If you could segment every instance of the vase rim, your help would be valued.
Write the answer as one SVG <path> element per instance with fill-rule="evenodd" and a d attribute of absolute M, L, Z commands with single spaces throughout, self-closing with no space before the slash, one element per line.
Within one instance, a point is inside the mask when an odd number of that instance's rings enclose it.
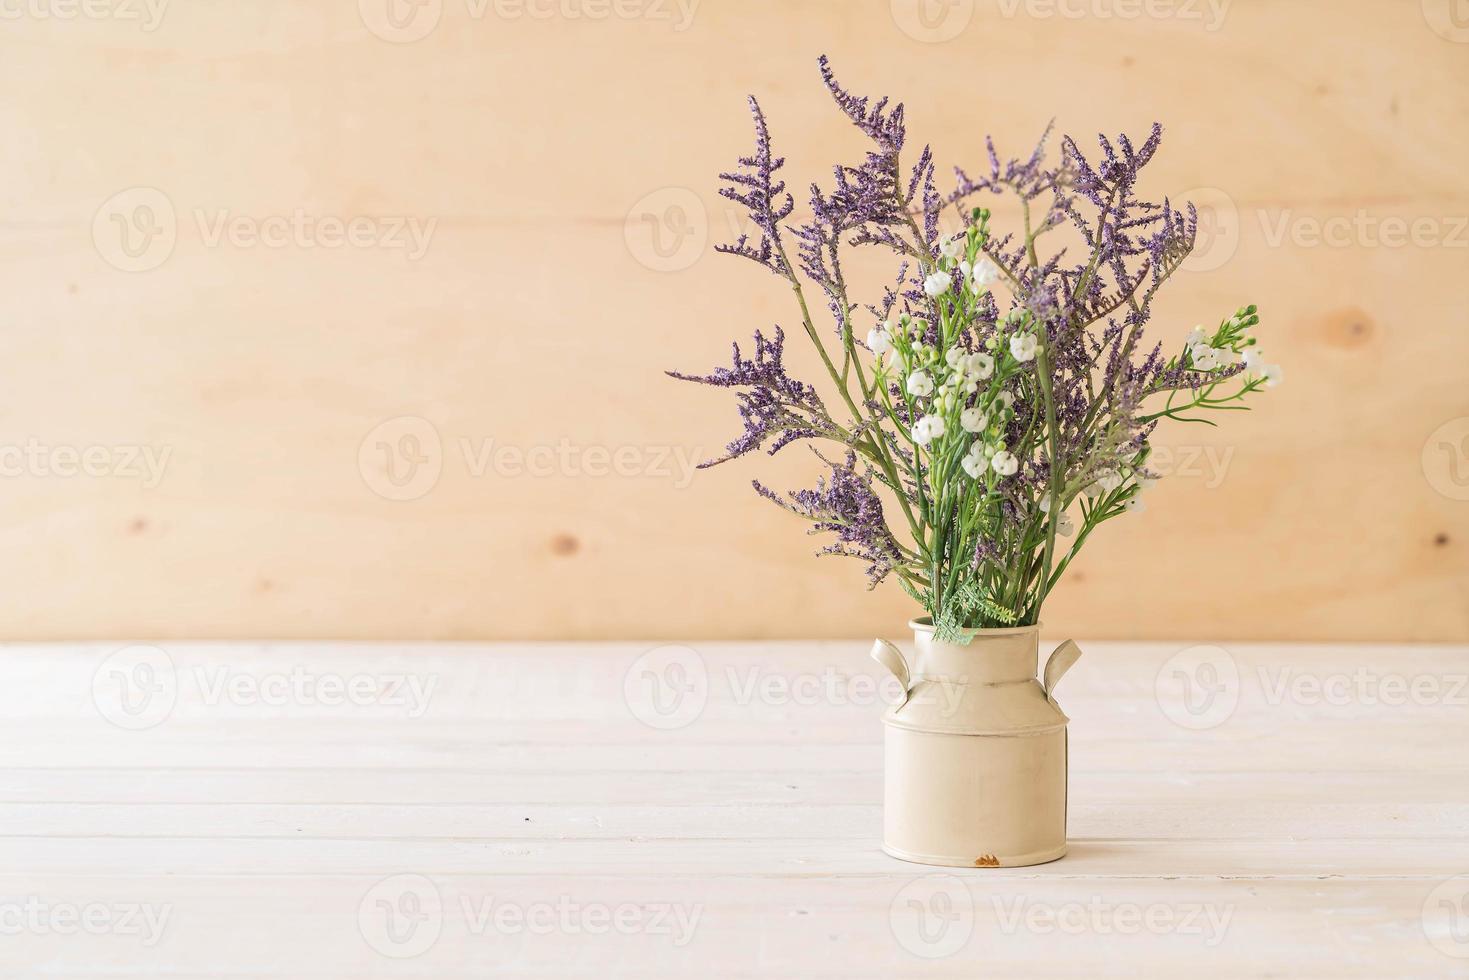
<path fill-rule="evenodd" d="M 1039 621 L 1035 624 L 1024 626 L 989 628 L 968 628 L 963 632 L 977 636 L 995 636 L 1018 635 L 1026 633 L 1039 631 L 1044 623 Z M 911 618 L 908 623 L 909 628 L 915 633 L 934 633 L 936 629 L 930 616 Z"/>

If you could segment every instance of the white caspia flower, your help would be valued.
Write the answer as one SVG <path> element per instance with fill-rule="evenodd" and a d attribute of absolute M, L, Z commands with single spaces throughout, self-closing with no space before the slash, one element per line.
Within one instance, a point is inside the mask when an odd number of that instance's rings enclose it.
<path fill-rule="evenodd" d="M 1037 338 L 1032 334 L 1025 334 L 1012 337 L 1009 343 L 1010 352 L 1015 359 L 1023 363 L 1033 360 L 1036 355 L 1038 345 Z"/>
<path fill-rule="evenodd" d="M 912 436 L 915 443 L 926 447 L 932 440 L 943 436 L 946 428 L 944 420 L 940 415 L 926 415 L 919 419 L 912 429 Z"/>
<path fill-rule="evenodd" d="M 961 271 L 970 282 L 972 288 L 982 288 L 994 283 L 999 278 L 999 268 L 987 257 L 982 256 L 972 264 L 966 261 L 960 264 Z"/>
<path fill-rule="evenodd" d="M 1121 474 L 1113 469 L 1099 474 L 1096 480 L 1096 484 L 1105 492 L 1109 493 L 1119 488 L 1123 482 L 1123 478 Z"/>
<path fill-rule="evenodd" d="M 966 356 L 965 352 L 962 348 L 954 347 L 945 352 L 945 362 L 950 369 L 956 371 L 960 370 Z"/>
<path fill-rule="evenodd" d="M 890 333 L 880 326 L 869 331 L 866 339 L 867 345 L 875 355 L 880 357 L 887 352 L 893 349 L 893 341 Z"/>
<path fill-rule="evenodd" d="M 1265 388 L 1274 388 L 1279 386 L 1283 381 L 1284 372 L 1282 366 L 1278 364 L 1267 364 L 1261 366 L 1259 370 L 1261 375 L 1264 379 Z"/>
<path fill-rule="evenodd" d="M 1158 483 L 1158 479 L 1154 477 L 1143 477 L 1138 480 L 1138 484 L 1141 491 L 1147 491 L 1152 489 Z"/>
<path fill-rule="evenodd" d="M 1000 450 L 994 454 L 991 460 L 991 465 L 995 472 L 1001 476 L 1008 476 L 1017 472 L 1019 467 L 1019 459 L 1007 450 Z"/>
<path fill-rule="evenodd" d="M 963 254 L 967 241 L 965 235 L 959 234 L 944 241 L 940 246 L 940 252 L 943 257 L 950 260 L 958 259 Z"/>
<path fill-rule="evenodd" d="M 1007 390 L 1001 390 L 996 397 L 1003 409 L 1012 409 L 1015 401 L 1015 395 L 1011 392 Z"/>
<path fill-rule="evenodd" d="M 935 298 L 947 292 L 952 286 L 952 277 L 947 273 L 938 271 L 929 275 L 924 282 L 924 290 L 927 295 Z"/>
<path fill-rule="evenodd" d="M 1259 369 L 1263 363 L 1262 355 L 1257 347 L 1252 346 L 1247 348 L 1242 355 L 1243 362 L 1247 370 L 1255 371 Z"/>
<path fill-rule="evenodd" d="M 922 370 L 915 370 L 908 377 L 906 381 L 906 388 L 909 394 L 918 397 L 924 397 L 930 395 L 934 389 L 934 384 L 930 375 Z"/>
<path fill-rule="evenodd" d="M 972 380 L 982 380 L 990 377 L 994 369 L 994 361 L 991 356 L 982 352 L 977 352 L 967 356 L 964 365 L 965 372 Z"/>
<path fill-rule="evenodd" d="M 1146 510 L 1146 504 L 1140 497 L 1134 496 L 1125 502 L 1123 506 L 1125 510 L 1131 513 L 1140 513 Z"/>
<path fill-rule="evenodd" d="M 1219 366 L 1217 354 L 1214 348 L 1201 344 L 1190 347 L 1190 353 L 1194 368 L 1204 371 L 1211 371 Z"/>
<path fill-rule="evenodd" d="M 1191 348 L 1202 345 L 1206 345 L 1207 336 L 1201 326 L 1195 326 L 1188 335 L 1185 342 L 1187 346 Z"/>
<path fill-rule="evenodd" d="M 1058 517 L 1056 523 L 1056 533 L 1062 536 L 1069 537 L 1074 533 L 1075 527 L 1074 523 L 1068 514 L 1062 512 Z"/>
<path fill-rule="evenodd" d="M 966 432 L 975 433 L 982 431 L 989 425 L 989 419 L 977 406 L 964 409 L 961 413 L 960 422 L 962 427 Z"/>

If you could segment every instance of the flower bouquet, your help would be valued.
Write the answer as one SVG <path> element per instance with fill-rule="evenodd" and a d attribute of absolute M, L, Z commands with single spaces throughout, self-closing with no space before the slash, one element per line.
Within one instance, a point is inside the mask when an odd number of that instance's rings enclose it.
<path fill-rule="evenodd" d="M 1263 362 L 1251 331 L 1259 322 L 1255 305 L 1241 306 L 1211 330 L 1196 326 L 1173 350 L 1143 340 L 1155 297 L 1195 247 L 1197 212 L 1138 198 L 1137 181 L 1162 141 L 1158 124 L 1142 142 L 1102 137 L 1092 160 L 1067 136 L 1056 164 L 1047 164 L 1048 131 L 1028 158 L 1002 159 L 990 141 L 987 166 L 975 176 L 956 168 L 952 190 L 939 191 L 930 147 L 905 164 L 904 106 L 856 96 L 841 87 L 823 55 L 820 72 L 838 107 L 872 142 L 861 163 L 835 166 L 829 187 L 811 186 L 807 215 L 796 216 L 760 105 L 751 97 L 756 147 L 722 178 L 721 194 L 747 209 L 754 231 L 718 249 L 758 264 L 790 286 L 805 334 L 818 353 L 837 403 L 786 373 L 783 330 L 755 334 L 749 357 L 735 345 L 732 365 L 702 376 L 670 372 L 675 378 L 735 389 L 745 429 L 709 467 L 763 448 L 770 453 L 806 441 L 827 469 L 814 488 L 780 494 L 755 481 L 756 491 L 834 538 L 819 553 L 860 558 L 872 587 L 892 576 L 928 614 L 914 623 L 917 662 L 880 640 L 873 655 L 897 674 L 909 697 L 890 712 L 886 848 L 901 857 L 946 864 L 1021 864 L 1052 859 L 1064 851 L 1065 722 L 1051 691 L 1079 652 L 1066 643 L 1036 678 L 1037 627 L 1044 602 L 1098 525 L 1143 507 L 1143 494 L 1159 475 L 1148 468 L 1153 430 L 1162 421 L 1213 423 L 1211 413 L 1245 409 L 1246 398 L 1281 381 L 1281 368 Z M 873 247 L 892 253 L 897 272 L 868 303 L 858 301 L 842 267 L 846 250 Z M 1019 230 L 999 234 L 984 200 L 1008 194 L 1018 208 Z M 963 689 L 964 698 L 923 698 L 933 684 Z M 832 323 L 817 326 L 821 305 Z"/>

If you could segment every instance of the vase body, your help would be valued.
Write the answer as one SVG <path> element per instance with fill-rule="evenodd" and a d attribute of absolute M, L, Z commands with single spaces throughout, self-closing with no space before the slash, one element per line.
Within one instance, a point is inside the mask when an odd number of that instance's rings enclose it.
<path fill-rule="evenodd" d="M 1018 867 L 1056 860 L 1066 853 L 1067 718 L 1050 694 L 1055 684 L 1080 654 L 1069 640 L 1051 656 L 1044 678 L 1037 678 L 1039 626 L 975 631 L 968 645 L 938 642 L 926 621 L 913 621 L 914 649 L 911 660 L 886 641 L 878 641 L 872 655 L 897 675 L 908 696 L 885 713 L 884 850 L 894 857 L 923 864 L 970 867 Z"/>

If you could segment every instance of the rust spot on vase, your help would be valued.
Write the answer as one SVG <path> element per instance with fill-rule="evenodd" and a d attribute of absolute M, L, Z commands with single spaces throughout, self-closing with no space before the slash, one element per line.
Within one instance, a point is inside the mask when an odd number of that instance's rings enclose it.
<path fill-rule="evenodd" d="M 551 539 L 550 547 L 553 554 L 560 556 L 569 556 L 578 552 L 580 548 L 580 542 L 574 535 L 562 533 L 555 536 Z"/>
<path fill-rule="evenodd" d="M 1435 546 L 1442 547 L 1448 545 L 1450 538 L 1448 534 L 1444 532 L 1440 532 L 1434 536 L 1433 542 Z"/>
<path fill-rule="evenodd" d="M 999 867 L 1000 862 L 997 857 L 992 854 L 986 854 L 975 859 L 974 867 Z"/>

